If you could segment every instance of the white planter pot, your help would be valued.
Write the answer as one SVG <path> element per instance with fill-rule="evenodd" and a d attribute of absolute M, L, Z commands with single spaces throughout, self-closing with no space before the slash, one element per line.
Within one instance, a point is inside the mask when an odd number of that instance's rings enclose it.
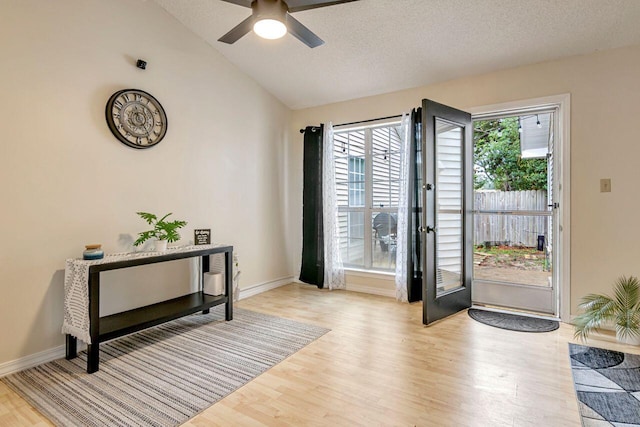
<path fill-rule="evenodd" d="M 163 252 L 167 250 L 167 241 L 165 240 L 157 240 L 153 243 L 155 243 L 155 251 L 158 252 Z"/>
<path fill-rule="evenodd" d="M 622 338 L 618 332 L 616 330 L 616 337 L 618 342 L 623 344 L 636 345 L 640 345 L 640 336 L 636 335 L 632 336 L 627 335 L 626 337 Z"/>

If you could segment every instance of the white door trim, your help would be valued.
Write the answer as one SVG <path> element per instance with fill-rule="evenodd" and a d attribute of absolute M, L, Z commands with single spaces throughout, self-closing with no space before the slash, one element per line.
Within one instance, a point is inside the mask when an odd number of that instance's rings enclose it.
<path fill-rule="evenodd" d="M 512 111 L 520 112 L 528 108 L 537 108 L 546 106 L 558 108 L 558 132 L 561 137 L 556 143 L 560 146 L 556 153 L 559 158 L 556 163 L 554 172 L 561 184 L 559 191 L 560 204 L 558 217 L 561 248 L 559 255 L 559 262 L 562 267 L 556 280 L 558 284 L 558 296 L 560 321 L 570 322 L 570 292 L 571 288 L 570 261 L 570 135 L 570 93 L 563 94 L 475 107 L 464 109 L 472 114 L 472 119 L 476 120 L 484 115 L 508 113 Z"/>

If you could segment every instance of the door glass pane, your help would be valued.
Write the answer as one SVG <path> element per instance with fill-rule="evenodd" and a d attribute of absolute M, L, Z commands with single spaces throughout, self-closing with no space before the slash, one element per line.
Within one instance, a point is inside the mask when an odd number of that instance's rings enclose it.
<path fill-rule="evenodd" d="M 423 171 L 422 144 L 419 143 L 414 146 L 415 154 L 415 182 L 412 188 L 413 193 L 411 210 L 411 214 L 413 222 L 413 229 L 411 237 L 413 250 L 411 255 L 413 260 L 413 270 L 412 275 L 415 281 L 422 281 L 423 273 L 422 240 L 422 234 L 417 231 L 423 228 L 423 199 L 422 195 L 423 181 Z M 415 129 L 415 140 L 419 142 L 422 134 L 422 123 L 418 122 Z"/>
<path fill-rule="evenodd" d="M 542 210 L 539 215 L 511 214 L 498 214 L 478 213 L 475 217 L 474 242 L 474 279 L 507 283 L 530 285 L 549 288 L 552 284 L 552 246 L 550 242 L 552 223 L 551 213 L 544 215 Z"/>
<path fill-rule="evenodd" d="M 436 230 L 435 236 L 436 242 L 436 295 L 438 296 L 462 287 L 463 247 L 463 128 L 436 118 L 435 159 L 436 170 L 435 198 L 436 208 L 435 222 Z"/>
<path fill-rule="evenodd" d="M 539 288 L 552 288 L 553 211 L 550 207 L 553 203 L 553 118 L 553 113 L 538 113 L 494 119 L 475 121 L 474 126 L 474 211 L 474 280 L 478 280 L 476 290 L 482 290 L 481 295 L 490 295 L 480 302 L 498 305 L 517 306 L 527 309 L 529 304 L 537 309 L 543 305 L 527 299 L 523 306 L 517 298 L 503 299 L 504 293 L 484 292 L 484 289 L 496 289 L 500 286 L 515 284 Z M 520 295 L 531 290 L 517 286 Z M 553 308 L 549 306 L 544 312 L 552 312 Z M 544 294 L 545 300 L 551 300 Z"/>

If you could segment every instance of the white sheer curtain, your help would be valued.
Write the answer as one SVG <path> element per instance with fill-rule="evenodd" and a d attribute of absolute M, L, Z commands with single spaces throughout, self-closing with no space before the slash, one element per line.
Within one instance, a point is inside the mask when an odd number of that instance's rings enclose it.
<path fill-rule="evenodd" d="M 333 128 L 331 123 L 324 126 L 323 143 L 323 181 L 322 185 L 323 205 L 324 252 L 324 283 L 322 287 L 332 289 L 345 289 L 346 287 L 343 265 L 340 252 L 337 197 L 335 179 L 334 145 L 333 136 Z"/>
<path fill-rule="evenodd" d="M 411 183 L 409 182 L 410 162 L 411 120 L 410 114 L 403 114 L 400 129 L 401 144 L 400 161 L 400 183 L 397 220 L 397 238 L 395 279 L 396 293 L 396 300 L 403 302 L 408 302 L 407 285 L 407 278 L 409 273 L 407 270 L 408 259 L 407 246 L 408 232 L 408 225 L 409 214 L 408 197 Z"/>

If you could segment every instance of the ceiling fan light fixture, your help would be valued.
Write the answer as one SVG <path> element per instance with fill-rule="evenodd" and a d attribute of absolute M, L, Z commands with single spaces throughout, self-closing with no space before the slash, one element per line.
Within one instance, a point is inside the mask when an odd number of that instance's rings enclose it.
<path fill-rule="evenodd" d="M 261 19 L 255 22 L 253 29 L 254 33 L 263 38 L 272 40 L 281 38 L 287 33 L 287 29 L 286 25 L 282 22 L 275 19 L 267 18 L 265 19 Z"/>
<path fill-rule="evenodd" d="M 253 30 L 259 37 L 267 39 L 278 39 L 289 33 L 310 48 L 315 48 L 324 44 L 322 40 L 308 28 L 293 17 L 290 13 L 330 6 L 356 1 L 358 0 L 221 0 L 230 3 L 250 8 L 253 13 L 217 40 L 231 45 Z M 292 3 L 293 7 L 289 7 L 288 2 Z"/>

